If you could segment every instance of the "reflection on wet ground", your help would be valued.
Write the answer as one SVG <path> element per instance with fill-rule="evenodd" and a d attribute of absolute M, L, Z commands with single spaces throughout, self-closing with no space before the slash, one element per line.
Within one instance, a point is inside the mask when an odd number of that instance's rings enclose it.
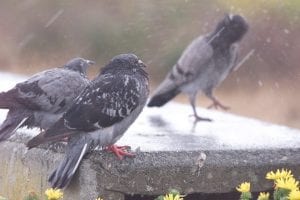
<path fill-rule="evenodd" d="M 137 120 L 118 143 L 125 144 L 129 144 L 134 148 L 140 147 L 141 150 L 150 151 L 154 150 L 159 151 L 201 150 L 244 149 L 253 149 L 295 147 L 300 147 L 300 130 L 263 122 L 256 120 L 237 116 L 227 113 L 199 108 L 198 109 L 202 115 L 213 119 L 213 122 L 202 122 L 194 123 L 194 119 L 190 117 L 191 111 L 190 106 L 176 103 L 170 103 L 160 108 L 146 108 Z"/>
<path fill-rule="evenodd" d="M 164 128 L 168 126 L 168 123 L 159 115 L 152 115 L 154 116 L 149 116 L 149 120 L 150 124 L 158 127 Z"/>

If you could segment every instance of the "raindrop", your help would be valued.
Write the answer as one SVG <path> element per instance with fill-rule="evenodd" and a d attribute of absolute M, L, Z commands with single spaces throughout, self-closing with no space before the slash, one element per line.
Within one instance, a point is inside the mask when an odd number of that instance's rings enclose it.
<path fill-rule="evenodd" d="M 29 34 L 26 36 L 24 38 L 19 44 L 19 46 L 18 44 L 19 48 L 23 48 L 25 46 L 33 39 L 35 35 L 32 33 L 30 34 Z"/>
<path fill-rule="evenodd" d="M 209 44 L 215 39 L 215 38 L 219 36 L 219 35 L 225 28 L 226 27 L 222 27 L 216 34 L 211 37 L 211 39 L 206 42 Z"/>
<path fill-rule="evenodd" d="M 284 33 L 287 34 L 291 33 L 290 32 L 288 29 L 284 29 Z"/>
<path fill-rule="evenodd" d="M 44 27 L 47 28 L 51 25 L 63 14 L 64 10 L 65 9 L 61 9 L 55 13 L 48 21 L 45 25 Z"/>
<path fill-rule="evenodd" d="M 260 80 L 259 79 L 258 84 L 261 88 L 263 86 L 263 82 Z"/>
<path fill-rule="evenodd" d="M 252 50 L 248 52 L 246 56 L 234 67 L 234 71 L 237 71 L 241 66 L 243 64 L 252 56 L 255 51 L 253 48 Z"/>

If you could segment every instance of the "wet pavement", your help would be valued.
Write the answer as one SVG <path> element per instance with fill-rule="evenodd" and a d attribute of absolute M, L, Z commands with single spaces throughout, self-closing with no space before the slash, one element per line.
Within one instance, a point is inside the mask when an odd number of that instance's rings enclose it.
<path fill-rule="evenodd" d="M 145 108 L 141 115 L 125 134 L 118 143 L 121 144 L 128 144 L 135 148 L 139 148 L 143 151 L 170 151 L 193 150 L 222 150 L 255 149 L 292 148 L 300 148 L 300 130 L 247 118 L 238 116 L 223 112 L 198 108 L 198 112 L 200 116 L 211 118 L 213 122 L 201 122 L 195 123 L 192 115 L 192 110 L 190 106 L 171 102 L 160 108 Z"/>
<path fill-rule="evenodd" d="M 269 190 L 273 184 L 263 179 L 268 171 L 284 167 L 290 169 L 294 172 L 295 177 L 300 177 L 300 130 L 290 128 L 230 114 L 230 113 L 204 109 L 198 107 L 198 114 L 203 117 L 211 118 L 213 122 L 202 122 L 194 123 L 191 106 L 171 102 L 161 108 L 145 108 L 141 115 L 117 143 L 121 145 L 130 145 L 136 154 L 136 158 L 127 158 L 121 161 L 116 159 L 111 153 L 96 151 L 86 156 L 81 165 L 69 188 L 65 192 L 65 199 L 94 199 L 99 195 L 108 200 L 122 200 L 126 197 L 133 195 L 141 196 L 145 195 L 154 196 L 165 193 L 170 188 L 177 188 L 181 193 L 195 195 L 204 193 L 213 194 L 235 192 L 235 187 L 242 182 L 249 181 L 253 184 L 253 191 Z M 42 194 L 45 188 L 49 187 L 47 183 L 47 177 L 63 157 L 63 145 L 58 145 L 51 148 L 44 146 L 28 150 L 24 144 L 29 138 L 38 133 L 38 129 L 31 130 L 20 129 L 14 138 L 0 144 L 0 193 L 12 199 L 21 199 L 21 194 L 33 189 Z M 6 112 L 2 110 L 0 114 L 0 121 L 4 120 Z M 7 85 L 1 85 L 0 90 L 13 84 L 8 81 Z"/>

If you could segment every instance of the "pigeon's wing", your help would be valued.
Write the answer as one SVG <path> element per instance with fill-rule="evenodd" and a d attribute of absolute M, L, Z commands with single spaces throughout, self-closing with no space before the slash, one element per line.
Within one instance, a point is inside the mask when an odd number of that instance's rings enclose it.
<path fill-rule="evenodd" d="M 163 105 L 178 94 L 180 91 L 180 87 L 196 79 L 199 74 L 205 72 L 209 68 L 213 69 L 214 62 L 212 60 L 213 53 L 213 49 L 206 37 L 201 36 L 192 41 L 192 42 L 184 51 L 178 61 L 173 67 L 171 71 L 167 75 L 163 81 L 154 92 L 152 97 L 148 105 L 149 106 L 159 106 Z"/>
<path fill-rule="evenodd" d="M 46 111 L 52 113 L 58 113 L 66 109 L 66 108 L 80 93 L 89 83 L 88 79 L 87 79 L 76 72 L 59 68 L 55 68 L 55 69 L 44 71 L 35 75 L 24 82 L 17 84 L 16 87 L 18 93 L 16 98 L 19 103 L 30 109 L 40 111 Z"/>
<path fill-rule="evenodd" d="M 213 50 L 212 46 L 209 43 L 205 37 L 200 36 L 191 42 L 191 43 L 184 51 L 178 61 L 173 68 L 169 75 L 171 79 L 173 79 L 178 86 L 179 86 L 187 82 L 194 80 L 198 75 L 200 73 L 206 70 L 212 62 Z"/>
<path fill-rule="evenodd" d="M 108 127 L 122 120 L 131 114 L 139 105 L 141 96 L 140 91 L 141 87 L 140 80 L 136 77 L 124 75 L 116 75 L 106 74 L 108 75 L 103 75 L 99 78 L 95 79 L 77 98 L 74 103 L 64 115 L 64 125 L 70 130 L 92 131 L 101 128 Z M 61 134 L 55 127 L 46 131 L 46 137 L 51 137 L 57 134 Z"/>

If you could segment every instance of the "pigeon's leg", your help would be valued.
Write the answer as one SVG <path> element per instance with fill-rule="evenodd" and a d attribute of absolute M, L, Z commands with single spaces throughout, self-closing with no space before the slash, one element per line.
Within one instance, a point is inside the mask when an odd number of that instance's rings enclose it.
<path fill-rule="evenodd" d="M 216 99 L 212 93 L 213 92 L 210 92 L 205 95 L 213 101 L 213 102 L 210 106 L 206 107 L 209 109 L 213 108 L 217 109 L 220 108 L 224 110 L 228 110 L 231 108 L 228 106 L 226 106 L 221 103 L 218 99 Z"/>
<path fill-rule="evenodd" d="M 125 156 L 129 157 L 133 157 L 136 155 L 132 153 L 130 153 L 126 150 L 131 147 L 127 146 L 123 146 L 111 145 L 107 147 L 106 150 L 113 152 L 121 161 Z"/>
<path fill-rule="evenodd" d="M 194 94 L 190 94 L 189 97 L 190 103 L 193 109 L 194 115 L 196 121 L 207 121 L 211 122 L 212 120 L 208 118 L 205 118 L 198 116 L 196 109 L 196 104 L 195 106 L 197 93 L 192 93 Z"/>

